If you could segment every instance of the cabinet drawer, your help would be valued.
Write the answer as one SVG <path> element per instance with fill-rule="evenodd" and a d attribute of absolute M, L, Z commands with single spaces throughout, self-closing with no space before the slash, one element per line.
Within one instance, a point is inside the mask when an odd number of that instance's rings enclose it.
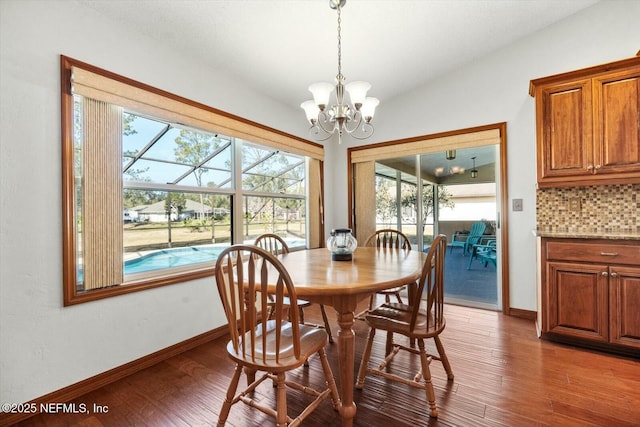
<path fill-rule="evenodd" d="M 572 261 L 591 262 L 606 264 L 640 265 L 640 245 L 635 243 L 629 245 L 600 243 L 589 243 L 558 241 L 548 241 L 546 244 L 546 258 L 551 259 Z"/>

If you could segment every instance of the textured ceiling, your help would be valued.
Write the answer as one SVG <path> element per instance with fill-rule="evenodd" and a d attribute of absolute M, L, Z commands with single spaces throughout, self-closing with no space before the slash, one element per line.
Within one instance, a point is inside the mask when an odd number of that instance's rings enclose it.
<path fill-rule="evenodd" d="M 317 81 L 333 82 L 337 71 L 337 12 L 329 7 L 328 0 L 75 0 L 134 32 L 139 32 L 196 59 L 265 95 L 294 108 L 312 96 L 307 90 L 308 85 Z M 422 85 L 435 78 L 496 50 L 594 4 L 596 0 L 349 0 L 342 11 L 342 72 L 348 81 L 365 80 L 373 84 L 368 96 L 375 96 L 383 103 Z M 428 175 L 438 168 L 448 169 L 455 164 L 470 169 L 471 156 L 477 156 L 476 165 L 481 166 L 495 163 L 495 154 L 491 147 L 464 152 L 454 161 L 447 161 L 440 152 L 423 157 L 423 167 Z"/>
<path fill-rule="evenodd" d="M 337 14 L 326 0 L 75 0 L 120 24 L 145 34 L 240 80 L 257 91 L 294 108 L 310 97 L 307 86 L 316 81 L 333 81 L 337 71 Z M 524 37 L 597 2 L 598 0 L 349 0 L 342 12 L 342 27 L 343 73 L 348 81 L 365 80 L 373 84 L 369 95 L 378 97 L 382 103 L 422 85 L 429 80 Z"/>

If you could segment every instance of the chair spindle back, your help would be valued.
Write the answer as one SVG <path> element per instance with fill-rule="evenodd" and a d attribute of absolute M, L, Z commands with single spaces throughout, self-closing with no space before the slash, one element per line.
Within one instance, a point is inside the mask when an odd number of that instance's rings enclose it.
<path fill-rule="evenodd" d="M 275 255 L 285 254 L 290 252 L 287 243 L 280 236 L 271 233 L 267 233 L 260 236 L 255 240 L 254 244 Z"/>
<path fill-rule="evenodd" d="M 415 302 L 412 309 L 412 314 L 410 322 L 412 331 L 414 329 L 420 308 L 421 304 L 419 302 L 422 295 L 426 295 L 427 313 L 431 313 L 431 316 L 427 316 L 427 322 L 426 327 L 427 331 L 431 327 L 439 328 L 444 327 L 444 264 L 447 245 L 446 235 L 437 235 L 432 243 L 424 263 L 416 294 L 414 298 Z"/>
<path fill-rule="evenodd" d="M 282 314 L 285 307 L 284 298 L 286 294 L 291 304 L 296 305 L 297 299 L 292 280 L 285 268 L 275 256 L 262 248 L 252 245 L 233 245 L 222 252 L 218 257 L 215 270 L 217 287 L 227 319 L 233 347 L 236 352 L 249 356 L 255 360 L 257 344 L 263 349 L 261 363 L 267 364 L 266 355 L 274 355 L 277 364 L 280 356 L 280 343 L 283 332 L 290 327 L 294 345 L 294 356 L 300 359 L 300 341 L 299 320 L 297 310 L 290 310 L 290 321 L 282 320 Z M 261 331 L 276 330 L 275 342 L 267 342 L 266 337 Z M 277 313 L 274 320 L 269 320 L 267 314 L 271 306 Z"/>
<path fill-rule="evenodd" d="M 411 250 L 411 244 L 407 236 L 398 230 L 392 229 L 381 229 L 369 236 L 365 242 L 364 246 L 372 246 L 380 248 L 390 248 Z"/>

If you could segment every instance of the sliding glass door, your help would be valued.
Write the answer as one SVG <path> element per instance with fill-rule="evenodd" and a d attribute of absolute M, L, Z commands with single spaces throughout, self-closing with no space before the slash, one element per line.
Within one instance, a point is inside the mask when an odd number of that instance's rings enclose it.
<path fill-rule="evenodd" d="M 451 303 L 494 309 L 500 308 L 499 276 L 500 254 L 498 218 L 499 206 L 499 191 L 496 178 L 499 174 L 500 155 L 499 144 L 466 148 L 376 160 L 373 169 L 375 184 L 375 229 L 393 228 L 401 231 L 408 236 L 414 249 L 427 251 L 435 235 L 443 233 L 447 236 L 449 247 L 446 259 L 445 298 Z"/>

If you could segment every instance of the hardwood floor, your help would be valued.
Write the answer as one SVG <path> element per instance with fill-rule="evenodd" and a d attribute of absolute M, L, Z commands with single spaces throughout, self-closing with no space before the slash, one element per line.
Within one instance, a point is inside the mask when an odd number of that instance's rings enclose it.
<path fill-rule="evenodd" d="M 371 376 L 367 377 L 364 390 L 354 392 L 358 410 L 355 420 L 355 426 L 414 426 L 418 425 L 451 426 L 525 426 L 534 425 L 611 426 L 640 425 L 640 360 L 601 353 L 539 340 L 536 336 L 533 322 L 489 311 L 448 305 L 446 309 L 447 327 L 441 337 L 455 373 L 454 383 L 448 383 L 442 365 L 435 360 L 431 365 L 439 413 L 437 421 L 429 418 L 424 394 L 419 390 Z M 170 359 L 76 399 L 74 403 L 87 405 L 89 414 L 51 414 L 34 416 L 17 426 L 202 426 L 215 425 L 233 367 L 226 353 L 226 339 L 218 339 Z M 260 412 L 239 404 L 232 408 L 227 425 L 236 427 L 274 424 L 271 420 Z M 340 426 L 340 419 L 329 403 L 324 402 L 303 425 Z M 309 367 L 294 372 L 299 378 L 316 384 L 323 379 L 319 360 L 311 358 Z M 354 329 L 356 333 L 356 373 L 367 332 L 366 325 L 358 320 Z M 419 359 L 398 356 L 391 369 L 402 369 L 419 366 Z M 384 350 L 384 335 L 376 336 L 371 362 L 378 361 Z M 256 391 L 265 402 L 274 401 L 274 389 L 265 383 Z M 330 344 L 327 350 L 336 379 L 338 370 L 336 344 Z M 306 309 L 306 319 L 323 323 L 318 309 Z M 289 398 L 290 412 L 300 409 L 297 399 Z M 109 410 L 105 413 L 94 412 L 94 404 Z M 334 324 L 334 313 L 328 313 Z"/>

